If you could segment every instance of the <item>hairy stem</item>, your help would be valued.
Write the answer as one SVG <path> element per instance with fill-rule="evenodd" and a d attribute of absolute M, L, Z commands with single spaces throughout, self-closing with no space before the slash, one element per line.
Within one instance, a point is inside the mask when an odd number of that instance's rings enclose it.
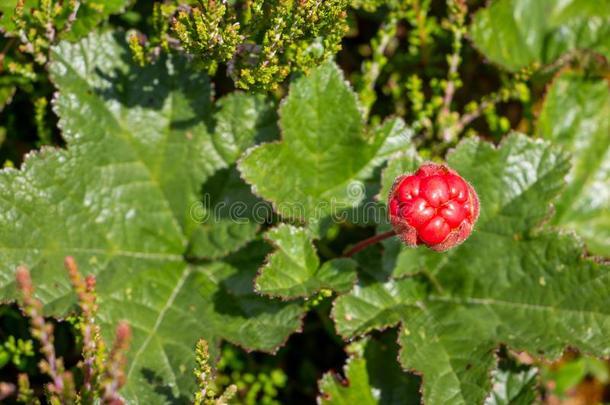
<path fill-rule="evenodd" d="M 359 242 L 346 252 L 345 251 L 344 257 L 350 257 L 364 249 L 369 246 L 396 235 L 395 231 L 391 230 L 380 234 L 375 235 L 369 238 Z"/>

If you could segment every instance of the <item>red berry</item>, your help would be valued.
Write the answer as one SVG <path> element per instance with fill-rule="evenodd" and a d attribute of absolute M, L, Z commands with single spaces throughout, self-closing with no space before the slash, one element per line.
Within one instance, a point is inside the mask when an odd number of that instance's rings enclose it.
<path fill-rule="evenodd" d="M 401 176 L 396 180 L 390 193 L 388 202 L 390 214 L 390 220 L 396 232 L 407 245 L 414 246 L 424 244 L 437 251 L 443 251 L 451 248 L 463 242 L 471 233 L 479 214 L 479 202 L 475 189 L 453 170 L 444 165 L 426 163 L 419 168 L 415 174 Z"/>

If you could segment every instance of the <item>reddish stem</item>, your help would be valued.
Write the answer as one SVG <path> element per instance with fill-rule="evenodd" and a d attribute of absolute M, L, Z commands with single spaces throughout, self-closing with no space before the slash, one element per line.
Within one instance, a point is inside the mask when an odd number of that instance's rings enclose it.
<path fill-rule="evenodd" d="M 344 254 L 344 257 L 350 257 L 364 249 L 369 246 L 396 235 L 395 231 L 391 230 L 380 234 L 375 235 L 371 237 L 359 242 L 350 249 Z"/>

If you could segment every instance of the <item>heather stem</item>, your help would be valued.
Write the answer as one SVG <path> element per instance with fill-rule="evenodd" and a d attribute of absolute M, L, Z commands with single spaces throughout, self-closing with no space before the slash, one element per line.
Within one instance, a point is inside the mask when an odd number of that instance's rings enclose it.
<path fill-rule="evenodd" d="M 45 321 L 42 315 L 42 304 L 38 300 L 34 298 L 34 290 L 29 271 L 26 267 L 21 266 L 17 268 L 16 276 L 17 282 L 23 298 L 23 307 L 30 320 L 32 335 L 37 338 L 41 345 L 41 350 L 45 356 L 45 360 L 41 364 L 41 370 L 50 376 L 52 383 L 52 396 L 57 396 L 57 398 L 62 398 L 64 393 L 63 365 L 61 360 L 57 359 L 53 343 L 53 326 Z"/>
<path fill-rule="evenodd" d="M 125 377 L 124 368 L 126 360 L 126 353 L 128 349 L 131 338 L 131 330 L 129 326 L 126 322 L 119 322 L 116 331 L 116 335 L 112 350 L 109 355 L 108 366 L 105 373 L 105 384 L 103 390 L 103 402 L 108 404 L 117 405 L 121 405 L 125 403 L 118 392 L 125 382 Z"/>
<path fill-rule="evenodd" d="M 398 22 L 398 14 L 394 12 L 389 15 L 388 21 L 382 24 L 376 36 L 372 41 L 373 49 L 373 54 L 371 59 L 362 63 L 362 88 L 359 93 L 363 104 L 365 108 L 365 116 L 368 117 L 370 110 L 376 99 L 375 86 L 378 79 L 384 66 L 387 62 L 385 55 L 386 51 L 396 34 Z"/>
<path fill-rule="evenodd" d="M 64 27 L 62 30 L 63 33 L 69 32 L 71 30 L 74 23 L 76 19 L 80 5 L 80 0 L 72 0 L 69 6 L 71 10 Z"/>
<path fill-rule="evenodd" d="M 498 103 L 502 101 L 502 97 L 500 93 L 496 93 L 487 99 L 482 101 L 474 111 L 462 115 L 460 119 L 456 125 L 456 129 L 458 132 L 462 131 L 465 127 L 473 121 L 481 116 L 485 111 L 489 107 Z"/>
<path fill-rule="evenodd" d="M 95 366 L 95 362 L 99 347 L 99 327 L 96 325 L 95 320 L 97 310 L 94 286 L 95 288 L 95 278 L 91 276 L 84 280 L 73 258 L 68 255 L 64 262 L 74 289 L 78 296 L 79 302 L 82 312 L 82 320 L 79 325 L 83 338 L 83 373 L 84 375 L 83 388 L 81 395 L 85 402 L 93 399 L 94 392 L 93 391 L 97 376 Z"/>
<path fill-rule="evenodd" d="M 393 230 L 379 234 L 375 235 L 369 238 L 359 242 L 346 252 L 345 251 L 344 257 L 350 257 L 364 249 L 369 246 L 391 237 L 397 233 Z"/>

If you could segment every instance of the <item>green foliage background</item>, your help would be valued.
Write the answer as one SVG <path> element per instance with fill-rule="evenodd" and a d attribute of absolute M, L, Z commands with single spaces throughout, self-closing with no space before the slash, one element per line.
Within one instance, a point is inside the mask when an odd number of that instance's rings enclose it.
<path fill-rule="evenodd" d="M 119 320 L 128 320 L 133 330 L 124 395 L 128 403 L 189 403 L 194 395 L 195 344 L 200 337 L 208 340 L 222 386 L 237 384 L 236 403 L 411 404 L 532 404 L 575 396 L 584 380 L 599 384 L 590 404 L 610 400 L 604 393 L 610 344 L 610 3 L 597 0 L 496 0 L 491 2 L 454 0 L 264 1 L 8 1 L 0 4 L 0 158 L 4 167 L 0 176 L 0 378 L 13 383 L 18 372 L 27 372 L 40 393 L 45 380 L 36 367 L 37 349 L 17 308 L 14 272 L 18 265 L 28 265 L 45 310 L 58 321 L 57 347 L 70 368 L 79 360 L 79 342 L 68 316 L 77 308 L 61 264 L 66 255 L 74 256 L 84 273 L 97 276 L 100 322 L 109 335 Z M 343 252 L 361 239 L 388 230 L 384 199 L 396 175 L 412 171 L 424 160 L 445 161 L 475 186 L 483 207 L 474 233 L 463 245 L 441 254 L 421 248 L 408 250 L 395 237 L 346 259 Z M 240 203 L 247 221 L 233 221 L 227 211 L 208 221 L 218 203 Z M 362 217 L 372 207 L 377 219 Z"/>

